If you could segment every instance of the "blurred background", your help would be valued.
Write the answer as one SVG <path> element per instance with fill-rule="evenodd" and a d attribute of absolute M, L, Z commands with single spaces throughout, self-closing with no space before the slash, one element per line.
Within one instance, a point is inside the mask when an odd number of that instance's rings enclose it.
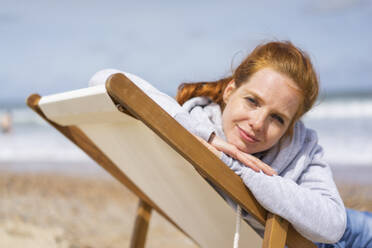
<path fill-rule="evenodd" d="M 307 125 L 317 131 L 326 158 L 333 169 L 338 185 L 342 182 L 371 186 L 372 166 L 372 36 L 370 25 L 372 21 L 372 2 L 368 0 L 244 1 L 75 1 L 48 1 L 44 0 L 22 1 L 1 0 L 0 19 L 0 85 L 0 114 L 2 129 L 0 136 L 0 169 L 5 176 L 7 172 L 27 173 L 57 173 L 78 175 L 80 176 L 106 174 L 84 154 L 25 106 L 25 99 L 32 93 L 45 95 L 87 87 L 89 78 L 97 71 L 106 68 L 114 68 L 133 73 L 140 76 L 170 95 L 175 96 L 178 85 L 182 82 L 188 82 L 218 79 L 229 74 L 250 51 L 259 43 L 272 40 L 289 40 L 309 54 L 319 75 L 321 84 L 321 95 L 316 107 L 303 119 Z"/>

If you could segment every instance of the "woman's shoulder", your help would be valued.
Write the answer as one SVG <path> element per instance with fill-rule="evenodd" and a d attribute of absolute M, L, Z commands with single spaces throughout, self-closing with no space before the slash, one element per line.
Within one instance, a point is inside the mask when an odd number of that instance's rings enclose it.
<path fill-rule="evenodd" d="M 119 73 L 123 73 L 122 71 L 115 69 L 105 69 L 97 71 L 90 79 L 89 82 L 89 86 L 94 86 L 104 84 L 109 77 L 113 74 Z"/>
<path fill-rule="evenodd" d="M 294 127 L 294 136 L 293 138 L 298 140 L 298 142 L 304 145 L 308 144 L 312 144 L 314 145 L 318 143 L 318 137 L 317 132 L 313 129 L 305 125 L 305 124 L 302 120 L 298 120 L 300 121 L 297 121 Z"/>
<path fill-rule="evenodd" d="M 197 107 L 201 107 L 203 108 L 210 105 L 215 105 L 215 103 L 211 101 L 208 97 L 200 96 L 196 97 L 194 97 L 187 100 L 182 106 L 183 108 L 189 112 L 192 111 L 193 108 Z"/>
<path fill-rule="evenodd" d="M 222 124 L 221 115 L 222 115 L 220 106 L 216 103 L 211 100 L 207 97 L 199 96 L 200 97 L 195 97 L 188 100 L 182 105 L 182 108 L 186 111 L 195 116 L 203 116 L 208 119 L 212 121 L 215 125 L 220 125 Z"/>
<path fill-rule="evenodd" d="M 290 178 L 296 182 L 301 176 L 310 166 L 316 162 L 318 163 L 325 164 L 322 157 L 323 153 L 323 149 L 318 143 L 318 139 L 316 131 L 310 128 L 306 127 L 302 121 L 298 121 L 295 125 L 292 140 L 288 136 L 277 148 L 277 150 L 273 150 L 266 154 L 267 158 L 263 159 L 270 161 L 272 166 L 281 176 Z"/>
<path fill-rule="evenodd" d="M 324 152 L 323 148 L 319 142 L 318 136 L 316 130 L 313 129 L 305 126 L 305 124 L 301 121 L 299 121 L 296 125 L 298 129 L 297 132 L 297 141 L 298 143 L 294 145 L 300 146 L 299 147 L 298 154 L 301 154 L 301 156 L 305 156 L 307 158 L 306 160 L 309 164 L 313 164 L 314 162 L 321 163 L 326 163 L 323 158 Z"/>
<path fill-rule="evenodd" d="M 92 86 L 105 84 L 106 80 L 113 74 L 120 73 L 124 75 L 143 91 L 147 95 L 169 114 L 173 117 L 177 114 L 184 112 L 184 111 L 175 99 L 163 92 L 157 89 L 151 84 L 145 80 L 138 76 L 133 74 L 115 69 L 105 69 L 97 72 L 93 75 L 89 81 L 89 85 Z"/>
<path fill-rule="evenodd" d="M 315 131 L 305 126 L 305 124 L 300 120 L 295 123 L 294 127 L 293 136 L 286 136 L 284 140 L 283 140 L 277 145 L 279 161 L 284 165 L 288 165 L 290 161 L 294 161 L 297 158 L 304 156 L 308 158 L 305 160 L 311 160 L 311 151 L 318 146 L 318 139 L 317 135 Z"/>
<path fill-rule="evenodd" d="M 197 120 L 205 125 L 213 126 L 215 131 L 217 135 L 223 138 L 225 137 L 222 128 L 221 110 L 219 105 L 211 100 L 207 97 L 202 97 L 198 96 L 200 97 L 195 97 L 188 100 L 181 107 L 190 114 L 190 116 Z"/>
<path fill-rule="evenodd" d="M 92 86 L 104 84 L 109 77 L 114 74 L 120 73 L 124 75 L 139 87 L 144 91 L 146 92 L 151 91 L 158 91 L 157 89 L 148 82 L 142 78 L 138 76 L 128 72 L 123 71 L 116 69 L 108 68 L 110 69 L 104 69 L 97 72 L 90 78 L 89 82 L 89 86 Z"/>

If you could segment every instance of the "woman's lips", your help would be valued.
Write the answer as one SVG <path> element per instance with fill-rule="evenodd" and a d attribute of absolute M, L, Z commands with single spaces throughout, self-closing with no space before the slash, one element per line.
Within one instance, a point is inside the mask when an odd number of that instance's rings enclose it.
<path fill-rule="evenodd" d="M 238 126 L 237 127 L 239 131 L 240 136 L 245 140 L 250 143 L 255 143 L 259 141 L 258 139 L 248 133 Z"/>

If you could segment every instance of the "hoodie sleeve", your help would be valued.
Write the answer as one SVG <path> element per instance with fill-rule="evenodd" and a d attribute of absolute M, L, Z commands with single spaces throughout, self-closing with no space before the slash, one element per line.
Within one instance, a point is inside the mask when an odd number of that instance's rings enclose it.
<path fill-rule="evenodd" d="M 197 108 L 190 114 L 185 108 L 181 107 L 175 99 L 160 91 L 154 87 L 149 83 L 143 79 L 135 75 L 129 73 L 114 69 L 106 69 L 96 72 L 89 81 L 89 85 L 92 86 L 104 84 L 110 75 L 117 73 L 121 73 L 128 77 L 131 81 L 137 85 L 140 89 L 160 106 L 164 110 L 179 123 L 191 133 L 200 137 L 207 141 L 211 135 L 215 130 L 214 126 L 209 122 L 204 121 L 209 118 L 206 115 L 202 110 Z"/>
<path fill-rule="evenodd" d="M 225 154 L 221 156 L 222 161 L 232 169 L 235 173 L 241 177 L 244 183 L 251 191 L 262 206 L 269 211 L 282 217 L 289 221 L 297 231 L 310 240 L 314 242 L 329 243 L 336 243 L 342 236 L 346 227 L 346 214 L 344 206 L 333 180 L 331 171 L 328 165 L 322 161 L 322 150 L 320 146 L 316 146 L 312 151 L 312 160 L 302 174 L 297 182 L 290 179 L 279 176 L 269 176 L 263 173 L 257 173 L 251 169 L 243 165 L 238 161 L 233 159 Z"/>

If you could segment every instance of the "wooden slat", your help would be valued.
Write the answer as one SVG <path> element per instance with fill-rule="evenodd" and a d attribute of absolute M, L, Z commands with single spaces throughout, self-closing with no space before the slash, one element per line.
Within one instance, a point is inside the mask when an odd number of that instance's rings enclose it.
<path fill-rule="evenodd" d="M 263 248 L 284 248 L 285 246 L 287 234 L 288 226 L 289 223 L 285 220 L 279 216 L 269 213 L 266 221 L 264 238 L 263 243 Z"/>
<path fill-rule="evenodd" d="M 193 165 L 199 172 L 215 185 L 223 190 L 244 209 L 254 217 L 262 224 L 265 225 L 267 212 L 257 201 L 249 190 L 243 184 L 239 176 L 229 169 L 215 156 L 191 134 L 186 130 L 160 107 L 149 97 L 145 94 L 132 82 L 124 74 L 115 74 L 110 76 L 106 83 L 106 88 L 109 94 L 114 100 L 122 105 L 125 109 L 155 132 L 161 138 Z M 295 236 L 287 240 L 288 247 L 316 247 L 314 244 L 298 234 L 295 230 L 290 228 L 290 235 Z"/>
<path fill-rule="evenodd" d="M 75 126 L 62 126 L 48 119 L 41 110 L 38 104 L 41 98 L 39 94 L 31 94 L 27 99 L 27 105 L 33 110 L 42 118 L 55 128 L 76 145 L 81 149 L 89 156 L 94 160 L 103 168 L 115 178 L 124 185 L 142 200 L 144 201 L 153 208 L 161 215 L 171 223 L 178 229 L 188 237 L 196 243 L 196 241 L 186 233 L 143 192 L 107 157 L 80 129 Z"/>
<path fill-rule="evenodd" d="M 139 204 L 137 210 L 137 216 L 136 218 L 132 236 L 131 239 L 130 248 L 144 248 L 146 240 L 147 232 L 151 216 L 151 211 L 152 209 L 150 205 L 140 199 Z"/>
<path fill-rule="evenodd" d="M 295 248 L 299 247 L 304 248 L 316 248 L 317 246 L 312 242 L 308 240 L 302 236 L 294 229 L 292 225 L 289 225 L 287 235 L 286 245 L 290 248 Z"/>

